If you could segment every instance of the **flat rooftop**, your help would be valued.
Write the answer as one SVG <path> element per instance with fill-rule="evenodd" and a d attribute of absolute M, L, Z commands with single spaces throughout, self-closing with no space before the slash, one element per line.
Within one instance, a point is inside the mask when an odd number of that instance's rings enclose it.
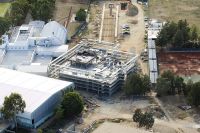
<path fill-rule="evenodd" d="M 22 44 L 20 43 L 25 42 L 27 41 L 29 37 L 39 37 L 42 30 L 43 26 L 40 21 L 32 21 L 34 22 L 29 22 L 31 23 L 27 25 L 23 25 L 15 27 L 12 28 L 12 33 L 9 40 L 10 41 L 10 45 L 13 44 Z"/>
<path fill-rule="evenodd" d="M 82 41 L 82 42 L 67 53 L 59 57 L 54 61 L 51 62 L 50 65 L 59 66 L 62 68 L 61 71 L 62 74 L 71 75 L 82 78 L 84 78 L 101 81 L 111 82 L 117 78 L 120 71 L 124 71 L 124 72 L 128 71 L 128 69 L 135 65 L 135 61 L 137 56 L 133 53 L 129 53 L 111 49 L 108 49 L 102 45 L 106 45 L 104 44 L 99 44 L 95 42 L 89 41 Z M 101 48 L 98 47 L 101 46 Z"/>
<path fill-rule="evenodd" d="M 32 62 L 33 65 L 47 65 L 51 62 L 52 58 L 51 56 L 42 56 L 36 55 L 38 56 L 35 56 Z"/>
<path fill-rule="evenodd" d="M 7 51 L 5 55 L 1 64 L 0 65 L 20 65 L 30 63 L 31 61 L 32 56 L 34 51 L 32 50 L 14 51 L 10 50 L 12 51 Z"/>
<path fill-rule="evenodd" d="M 3 104 L 5 96 L 9 96 L 12 93 L 17 93 L 21 94 L 22 98 L 25 100 L 26 104 L 25 113 L 30 113 L 34 111 L 36 109 L 55 93 L 58 92 L 66 87 L 73 85 L 73 83 L 71 82 L 63 81 L 59 80 L 31 74 L 26 73 L 12 70 L 3 68 L 0 68 L 0 107 Z"/>

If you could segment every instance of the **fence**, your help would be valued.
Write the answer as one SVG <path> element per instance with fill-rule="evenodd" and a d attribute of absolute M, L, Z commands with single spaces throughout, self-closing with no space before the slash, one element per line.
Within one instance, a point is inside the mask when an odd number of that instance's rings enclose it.
<path fill-rule="evenodd" d="M 167 50 L 170 52 L 200 52 L 200 48 L 168 48 Z"/>

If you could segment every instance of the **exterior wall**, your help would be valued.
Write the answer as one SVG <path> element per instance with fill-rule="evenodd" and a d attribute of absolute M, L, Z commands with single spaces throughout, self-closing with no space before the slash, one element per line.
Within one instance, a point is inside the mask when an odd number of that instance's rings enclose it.
<path fill-rule="evenodd" d="M 118 90 L 121 89 L 122 86 L 124 82 L 124 75 L 122 74 L 119 75 L 117 80 L 116 80 L 111 84 L 99 82 L 95 80 L 93 80 L 81 78 L 74 76 L 64 74 L 60 73 L 60 78 L 68 81 L 74 82 L 77 89 L 81 89 L 86 90 L 88 91 L 97 93 L 100 96 L 110 96 Z"/>
<path fill-rule="evenodd" d="M 36 128 L 41 125 L 41 124 L 45 122 L 45 120 L 46 120 L 53 115 L 55 109 L 60 102 L 61 100 L 61 96 L 64 94 L 63 91 L 60 91 L 58 92 L 53 95 L 39 107 L 33 112 L 30 115 L 32 116 L 28 117 L 23 117 L 23 114 L 17 117 L 17 121 L 19 125 L 25 128 Z M 65 88 L 62 90 L 66 90 L 72 87 L 73 89 L 74 87 L 73 83 L 72 85 Z"/>
<path fill-rule="evenodd" d="M 41 33 L 42 38 L 43 37 L 47 37 L 51 38 L 53 46 L 54 45 L 58 45 L 65 44 L 67 40 L 67 34 L 68 34 L 66 29 L 65 28 L 65 27 L 54 21 L 50 21 L 52 22 L 47 23 L 44 27 Z"/>
<path fill-rule="evenodd" d="M 37 127 L 45 121 L 45 119 L 48 119 L 44 117 L 49 116 L 51 116 L 51 113 L 52 115 L 56 107 L 60 101 L 63 94 L 61 91 L 55 94 L 44 103 L 36 110 L 32 113 L 32 121 L 33 121 L 32 123 L 34 126 L 35 129 Z"/>

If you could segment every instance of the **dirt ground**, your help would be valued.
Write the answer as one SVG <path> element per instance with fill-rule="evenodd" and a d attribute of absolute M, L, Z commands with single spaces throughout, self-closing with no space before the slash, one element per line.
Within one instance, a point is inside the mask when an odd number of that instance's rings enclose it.
<path fill-rule="evenodd" d="M 196 74 L 200 74 L 199 64 L 200 60 L 200 53 L 198 52 L 161 52 L 157 54 L 159 67 L 160 73 L 161 73 L 166 70 L 170 70 L 174 72 L 175 74 L 179 75 L 183 75 L 188 76 Z"/>
<path fill-rule="evenodd" d="M 188 21 L 191 25 L 194 24 L 198 27 L 200 28 L 200 1 L 198 0 L 150 0 L 149 6 L 149 10 L 148 13 L 150 18 L 153 18 L 166 21 L 167 20 L 173 21 L 177 21 L 181 19 L 187 19 Z"/>
<path fill-rule="evenodd" d="M 83 118 L 84 122 L 76 127 L 79 130 L 87 127 L 93 122 L 96 120 L 105 119 L 115 119 L 120 118 L 125 119 L 130 122 L 124 123 L 118 123 L 119 125 L 119 132 L 117 133 L 124 133 L 124 130 L 131 131 L 136 130 L 144 131 L 144 130 L 143 128 L 142 130 L 138 128 L 136 123 L 132 122 L 132 114 L 134 113 L 135 109 L 140 108 L 144 111 L 150 106 L 154 106 L 156 105 L 155 101 L 153 101 L 146 97 L 130 98 L 124 98 L 123 93 L 120 92 L 116 94 L 111 98 L 105 101 L 98 100 L 96 96 L 92 94 L 84 92 L 85 91 L 80 91 L 80 92 L 83 96 L 88 97 L 94 101 L 99 106 L 95 109 L 90 110 L 90 111 L 83 115 Z M 200 125 L 196 124 L 193 118 L 188 114 L 187 118 L 181 119 L 173 119 L 175 118 L 169 119 L 171 120 L 155 118 L 155 123 L 153 127 L 153 131 L 155 132 L 166 133 L 198 133 L 196 128 L 200 128 Z M 102 128 L 100 124 L 100 129 L 94 130 L 94 133 L 103 133 L 102 130 L 106 133 L 111 133 L 116 131 L 117 124 L 104 124 L 103 123 Z M 171 118 L 171 115 L 172 117 L 174 112 L 170 112 L 168 107 L 166 108 L 165 104 L 171 104 L 173 103 L 169 103 L 170 100 L 167 102 L 163 102 L 166 100 L 161 100 L 161 102 L 164 106 L 164 109 L 168 112 Z M 182 100 L 173 99 L 175 102 L 174 107 L 176 107 L 177 114 L 181 112 L 176 106 L 179 103 L 177 102 Z M 105 132 L 108 131 L 103 129 L 105 129 L 109 129 L 110 132 Z M 171 99 L 173 98 L 165 98 L 167 99 Z M 131 128 L 132 129 L 127 129 L 127 128 Z M 146 130 L 145 130 L 147 132 L 150 132 Z"/>
<path fill-rule="evenodd" d="M 103 26 L 102 40 L 108 42 L 114 42 L 115 40 L 115 26 L 116 18 L 116 14 L 113 10 L 113 14 L 114 15 L 110 16 L 110 12 L 107 8 L 109 7 L 107 5 L 106 7 Z"/>
<path fill-rule="evenodd" d="M 77 127 L 78 129 L 82 129 L 86 127 L 94 121 L 97 120 L 111 118 L 109 119 L 116 118 L 120 118 L 131 119 L 132 117 L 132 115 L 135 109 L 138 108 L 144 109 L 148 107 L 151 104 L 148 99 L 144 98 L 130 99 L 121 99 L 123 96 L 121 92 L 120 92 L 116 94 L 111 98 L 105 101 L 99 100 L 98 101 L 97 96 L 91 94 L 83 91 L 80 91 L 81 95 L 91 98 L 98 105 L 100 106 L 95 109 L 90 111 L 83 115 L 84 121 L 85 122 Z"/>
<path fill-rule="evenodd" d="M 167 122 L 163 122 L 163 121 L 156 120 L 155 123 L 155 124 L 152 130 L 147 130 L 143 128 L 138 128 L 137 124 L 133 122 L 125 123 L 117 123 L 105 122 L 99 126 L 96 130 L 93 131 L 93 133 L 125 133 L 149 133 L 153 132 L 160 133 L 198 133 L 197 131 L 193 130 L 194 131 L 186 129 L 188 128 L 182 129 L 178 127 L 175 127 L 175 125 L 168 124 Z"/>
<path fill-rule="evenodd" d="M 178 106 L 183 105 L 187 105 L 187 101 L 184 96 L 176 95 L 178 96 L 167 96 L 159 98 L 162 104 L 170 116 L 171 119 L 172 117 L 172 120 L 183 120 L 189 122 L 197 122 L 195 123 L 200 124 L 200 108 L 195 108 L 195 109 L 193 108 L 189 110 L 185 111 L 180 109 L 179 107 L 178 109 Z"/>
<path fill-rule="evenodd" d="M 135 133 L 133 132 L 138 133 L 149 133 L 148 131 L 142 130 L 129 126 L 126 125 L 128 124 L 114 123 L 109 122 L 105 122 L 97 128 L 93 133 L 102 133 L 106 131 L 108 133 Z"/>
<path fill-rule="evenodd" d="M 77 11 L 81 8 L 87 9 L 88 5 L 88 0 L 56 0 L 56 8 L 55 10 L 53 19 L 63 25 L 64 25 L 65 21 L 67 21 L 71 7 L 72 7 L 72 10 L 71 19 L 74 13 L 75 15 Z M 80 25 L 80 23 L 78 22 L 70 22 L 67 29 L 68 30 L 68 34 L 69 38 L 73 35 L 76 30 Z"/>
<path fill-rule="evenodd" d="M 130 27 L 130 36 L 125 37 L 124 40 L 120 41 L 120 48 L 122 51 L 126 51 L 136 53 L 138 56 L 144 50 L 145 46 L 144 37 L 145 33 L 144 18 L 144 12 L 141 6 L 135 3 L 134 4 L 138 9 L 139 10 L 138 15 L 131 17 L 133 16 L 128 16 L 126 15 L 126 11 L 121 10 L 119 14 L 119 31 L 121 30 L 120 27 L 124 24 L 128 24 Z M 143 74 L 149 74 L 148 69 L 147 63 L 143 62 L 138 58 L 138 61 L 142 70 Z M 137 21 L 137 24 L 132 23 L 135 21 Z"/>

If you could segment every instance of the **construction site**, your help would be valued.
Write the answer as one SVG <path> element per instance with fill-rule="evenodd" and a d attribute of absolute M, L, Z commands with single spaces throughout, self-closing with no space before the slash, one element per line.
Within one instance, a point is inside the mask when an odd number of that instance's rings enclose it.
<path fill-rule="evenodd" d="M 197 124 L 193 122 L 193 117 L 188 114 L 185 119 L 181 120 L 177 117 L 185 113 L 185 112 L 176 107 L 186 102 L 178 100 L 180 98 L 174 99 L 171 97 L 169 98 L 172 103 L 168 104 L 168 101 L 158 99 L 153 92 L 150 96 L 140 97 L 135 96 L 131 97 L 126 97 L 122 91 L 116 91 L 121 89 L 128 75 L 132 72 L 150 75 L 151 83 L 156 83 L 159 71 L 162 73 L 161 66 L 165 67 L 165 60 L 171 62 L 168 59 L 168 55 L 162 58 L 159 54 L 156 57 L 156 48 L 154 40 L 159 30 L 161 23 L 153 20 L 150 22 L 148 17 L 144 17 L 143 5 L 138 5 L 135 0 L 129 1 L 124 0 L 122 1 L 93 1 L 90 5 L 88 17 L 87 28 L 79 34 L 70 42 L 68 51 L 52 61 L 50 63 L 48 67 L 48 76 L 51 77 L 74 82 L 77 91 L 83 96 L 85 107 L 81 116 L 79 117 L 72 123 L 67 120 L 65 124 L 56 122 L 51 122 L 53 123 L 46 128 L 55 131 L 55 129 L 60 129 L 64 132 L 84 133 L 89 132 L 99 133 L 106 132 L 117 132 L 121 133 L 136 132 L 151 132 L 174 133 L 181 132 L 183 133 L 192 132 L 196 133 Z M 132 118 L 134 111 L 139 108 L 145 111 L 151 111 L 155 117 L 155 123 L 152 129 L 148 130 L 143 128 L 138 128 L 138 124 L 132 122 Z M 74 14 L 72 10 L 72 16 L 69 22 L 68 30 L 72 29 L 70 24 L 74 24 L 73 19 Z M 178 65 L 174 70 L 179 69 Z M 65 0 L 69 2 L 73 0 Z M 60 5 L 64 5 L 61 1 Z M 146 53 L 142 57 L 142 53 Z M 173 113 L 171 110 L 173 107 Z"/>
<path fill-rule="evenodd" d="M 82 89 L 96 93 L 100 96 L 110 96 L 119 89 L 121 88 L 128 74 L 132 72 L 136 69 L 135 67 L 135 63 L 137 59 L 137 55 L 131 53 L 119 51 L 112 48 L 116 44 L 110 43 L 99 43 L 98 41 L 90 40 L 83 40 L 77 45 L 66 53 L 51 62 L 48 68 L 48 75 L 51 77 L 64 79 L 68 81 L 73 81 L 75 84 L 77 89 Z"/>
<path fill-rule="evenodd" d="M 119 5 L 111 4 L 111 3 L 109 4 L 104 4 L 103 7 L 102 15 L 101 26 L 100 32 L 99 41 L 114 42 L 115 42 L 115 38 L 116 40 L 118 33 L 117 35 L 118 25 L 118 19 Z"/>
<path fill-rule="evenodd" d="M 92 92 L 94 92 L 100 96 L 111 96 L 113 93 L 122 88 L 124 82 L 128 74 L 133 71 L 138 70 L 138 66 L 136 62 L 138 59 L 138 52 L 132 50 L 135 44 L 127 45 L 125 46 L 123 41 L 118 41 L 122 34 L 124 36 L 122 37 L 134 35 L 130 31 L 134 25 L 132 24 L 128 24 L 129 22 L 128 18 L 132 19 L 132 17 L 127 16 L 122 22 L 118 17 L 126 15 L 125 11 L 130 3 L 128 1 L 104 2 L 98 2 L 91 5 L 90 23 L 88 25 L 88 31 L 92 31 L 87 35 L 83 35 L 83 37 L 88 39 L 83 39 L 67 52 L 50 63 L 48 69 L 48 75 L 54 78 L 58 78 L 74 82 L 77 89 L 83 89 Z M 124 40 L 128 43 L 132 42 L 132 40 Z M 130 50 L 128 47 L 132 47 L 130 52 Z M 126 50 L 123 49 L 126 47 Z"/>

